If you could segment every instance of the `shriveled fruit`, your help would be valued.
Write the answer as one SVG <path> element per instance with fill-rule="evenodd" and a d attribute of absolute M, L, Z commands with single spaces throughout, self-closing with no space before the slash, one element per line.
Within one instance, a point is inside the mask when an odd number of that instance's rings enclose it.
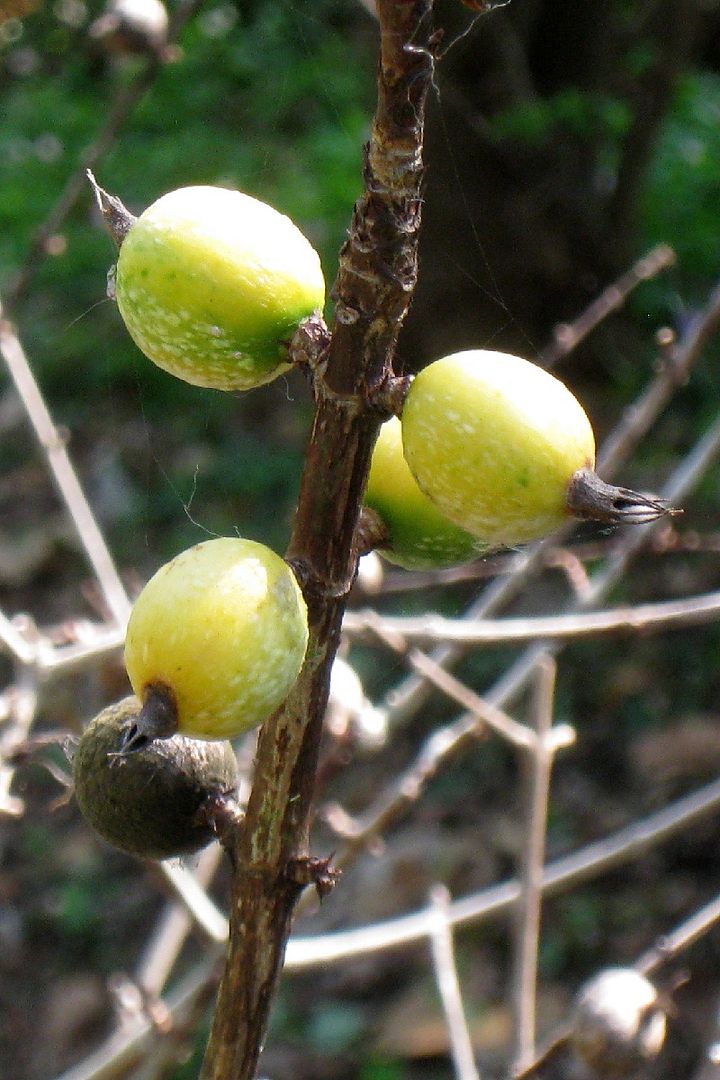
<path fill-rule="evenodd" d="M 633 968 L 605 968 L 583 985 L 577 993 L 570 1040 L 577 1053 L 592 1070 L 594 1076 L 617 1080 L 623 1077 L 637 1077 L 644 1068 L 658 1056 L 664 1044 L 666 1032 L 666 1012 L 655 986 L 642 974 Z"/>
<path fill-rule="evenodd" d="M 185 551 L 158 570 L 137 598 L 129 621 L 125 649 L 126 666 L 133 690 L 147 705 L 139 731 L 150 736 L 176 730 L 184 734 L 209 739 L 233 737 L 263 722 L 283 702 L 296 680 L 304 658 L 308 638 L 306 605 L 292 570 L 284 560 L 261 543 L 238 538 L 220 538 L 203 542 Z M 142 728 L 160 701 L 163 715 L 161 727 Z"/>
<path fill-rule="evenodd" d="M 219 801 L 232 801 L 236 789 L 237 765 L 232 746 L 227 742 L 205 742 L 178 735 L 145 745 L 134 754 L 121 753 L 125 742 L 137 723 L 142 704 L 134 697 L 130 697 L 101 711 L 82 734 L 73 759 L 73 773 L 75 792 L 81 812 L 98 834 L 115 847 L 144 858 L 163 859 L 197 851 L 213 839 L 212 813 Z"/>
<path fill-rule="evenodd" d="M 269 381 L 287 368 L 287 344 L 300 323 L 323 305 L 325 288 L 319 258 L 313 247 L 291 220 L 264 203 L 238 191 L 208 186 L 183 187 L 161 197 L 132 222 L 121 240 L 114 291 L 119 309 L 134 342 L 155 364 L 189 383 L 226 390 L 249 389 Z M 100 200 L 106 194 L 96 189 Z"/>
<path fill-rule="evenodd" d="M 515 355 L 483 350 L 471 350 L 446 356 L 423 369 L 411 384 L 401 413 L 404 456 L 421 489 L 452 522 L 477 536 L 489 549 L 517 545 L 546 535 L 574 516 L 611 523 L 643 523 L 668 512 L 661 502 L 632 491 L 603 483 L 594 472 L 595 445 L 591 425 L 580 403 L 560 381 L 546 371 Z"/>
<path fill-rule="evenodd" d="M 393 417 L 382 425 L 373 453 L 364 503 L 378 514 L 388 533 L 388 542 L 377 549 L 391 562 L 408 569 L 429 569 L 449 566 L 472 560 L 482 553 L 483 545 L 477 538 L 449 521 L 419 488 L 403 456 L 401 424 L 397 417 Z"/>

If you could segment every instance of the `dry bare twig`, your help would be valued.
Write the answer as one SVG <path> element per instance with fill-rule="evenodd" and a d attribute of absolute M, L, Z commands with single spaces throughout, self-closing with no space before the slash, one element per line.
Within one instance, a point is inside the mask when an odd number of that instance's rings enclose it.
<path fill-rule="evenodd" d="M 415 571 L 381 567 L 382 573 L 380 581 L 371 581 L 369 589 L 359 576 L 356 599 L 360 611 L 360 598 L 385 599 L 389 596 L 461 584 L 481 583 L 511 575 L 517 567 L 517 553 L 509 550 L 478 558 L 474 561 L 443 569 Z M 612 543 L 612 535 L 608 533 L 591 539 L 573 538 L 571 547 L 554 543 L 542 550 L 542 563 L 535 569 L 538 574 L 545 570 L 559 569 L 571 580 L 575 575 L 582 581 L 585 563 L 602 559 Z M 693 528 L 682 529 L 678 528 L 679 516 L 667 521 L 666 528 L 650 539 L 647 550 L 654 556 L 712 553 L 720 552 L 720 537 L 713 531 L 704 532 Z"/>
<path fill-rule="evenodd" d="M 675 252 L 666 244 L 659 244 L 642 256 L 633 266 L 614 281 L 571 323 L 562 323 L 554 328 L 553 339 L 537 356 L 536 361 L 540 366 L 551 368 L 572 351 L 611 314 L 623 306 L 635 288 L 658 275 L 675 264 Z"/>
<path fill-rule="evenodd" d="M 227 938 L 227 920 L 208 896 L 197 876 L 172 861 L 166 861 L 161 864 L 161 871 L 194 922 L 207 936 L 211 941 L 224 942 Z"/>
<path fill-rule="evenodd" d="M 637 959 L 634 965 L 641 973 L 649 976 L 654 974 L 662 967 L 674 959 L 717 925 L 720 920 L 720 896 L 715 898 L 699 909 L 675 928 L 661 937 L 654 946 Z"/>
<path fill-rule="evenodd" d="M 655 975 L 664 967 L 677 960 L 680 955 L 703 936 L 715 928 L 720 920 L 720 897 L 716 897 L 659 939 L 653 946 L 639 957 L 632 966 L 639 972 L 647 976 Z M 545 1069 L 566 1046 L 571 1034 L 569 1026 L 566 1025 L 552 1035 L 536 1058 L 515 1076 L 515 1080 L 530 1080 L 545 1073 Z"/>
<path fill-rule="evenodd" d="M 6 760 L 17 746 L 27 739 L 36 715 L 38 696 L 37 674 L 32 666 L 16 665 L 16 674 L 11 689 L 5 693 L 7 710 L 0 739 L 0 816 L 19 817 L 24 811 L 24 801 L 12 793 L 11 788 L 16 769 Z"/>
<path fill-rule="evenodd" d="M 552 896 L 597 878 L 633 861 L 677 835 L 720 813 L 720 779 L 641 819 L 636 820 L 614 833 L 555 860 L 544 867 L 542 879 L 543 896 Z M 427 909 L 368 926 L 338 932 L 291 940 L 288 950 L 287 970 L 301 970 L 343 959 L 392 949 L 427 938 L 432 917 Z M 516 879 L 493 885 L 475 894 L 451 901 L 448 914 L 453 926 L 476 923 L 512 912 L 521 894 L 521 884 Z"/>
<path fill-rule="evenodd" d="M 525 791 L 524 835 L 519 875 L 521 891 L 515 914 L 515 929 L 513 947 L 512 997 L 514 1017 L 514 1041 L 513 1068 L 518 1071 L 534 1060 L 536 1041 L 536 1009 L 543 873 L 551 774 L 555 748 L 550 739 L 552 729 L 556 668 L 555 660 L 549 659 L 538 666 L 531 710 L 536 738 L 534 747 L 524 755 Z"/>
<path fill-rule="evenodd" d="M 0 352 L 7 365 L 64 502 L 70 514 L 102 590 L 109 609 L 118 625 L 124 627 L 130 612 L 130 604 L 108 548 L 67 452 L 64 439 L 53 422 L 18 337 L 9 322 L 3 318 L 0 305 Z"/>
<path fill-rule="evenodd" d="M 197 906 L 190 901 L 183 903 L 178 899 L 169 901 L 166 911 L 155 927 L 146 944 L 136 969 L 136 981 L 147 996 L 157 998 L 164 993 L 167 982 L 185 939 L 195 925 L 203 925 L 211 940 L 222 943 L 227 937 L 227 922 L 214 906 L 198 912 Z M 213 845 L 201 852 L 193 876 L 197 890 L 204 890 L 211 882 L 218 868 L 223 852 L 219 845 Z M 208 902 L 207 894 L 203 891 L 203 905 Z M 162 863 L 162 871 L 168 870 L 168 864 Z M 187 882 L 183 880 L 179 884 L 183 890 Z"/>
<path fill-rule="evenodd" d="M 457 1080 L 481 1080 L 475 1060 L 472 1043 L 466 1020 L 462 996 L 455 960 L 451 925 L 448 916 L 450 898 L 447 889 L 441 885 L 436 885 L 430 892 L 429 905 L 434 918 L 434 924 L 430 937 L 430 941 L 434 972 L 449 1035 L 450 1051 Z"/>
<path fill-rule="evenodd" d="M 699 596 L 687 597 L 680 600 L 650 602 L 597 611 L 543 616 L 509 617 L 502 619 L 454 619 L 430 614 L 423 616 L 382 616 L 372 609 L 347 612 L 342 628 L 350 640 L 383 640 L 389 635 L 397 635 L 407 643 L 446 641 L 474 645 L 528 642 L 541 637 L 549 639 L 568 639 L 616 633 L 649 633 L 682 628 L 714 621 L 720 616 L 720 592 L 714 591 Z"/>
<path fill-rule="evenodd" d="M 720 784 L 718 780 L 627 826 L 622 829 L 546 865 L 542 877 L 542 896 L 551 896 L 587 882 L 635 861 L 679 834 L 720 813 Z M 307 970 L 351 958 L 394 949 L 430 938 L 434 917 L 430 907 L 372 925 L 325 934 L 292 938 L 288 945 L 285 968 L 289 972 Z M 135 1030 L 116 1033 L 83 1062 L 60 1075 L 55 1080 L 108 1080 L 115 1077 L 131 1062 L 139 1061 L 157 1034 L 149 1020 L 140 1018 Z M 450 901 L 446 917 L 453 927 L 474 924 L 512 912 L 521 895 L 521 885 L 516 879 L 494 885 L 478 893 Z M 165 1003 L 171 1015 L 181 1017 L 199 994 L 204 993 L 215 969 L 220 947 L 208 950 L 207 956 L 166 996 Z"/>

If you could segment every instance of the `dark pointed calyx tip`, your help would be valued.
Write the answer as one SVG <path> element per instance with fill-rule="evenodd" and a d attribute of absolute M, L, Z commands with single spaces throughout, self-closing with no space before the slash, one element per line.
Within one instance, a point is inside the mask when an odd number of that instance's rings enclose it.
<path fill-rule="evenodd" d="M 143 696 L 143 704 L 135 722 L 128 729 L 123 738 L 120 757 L 141 749 L 157 739 L 168 738 L 176 734 L 178 729 L 177 716 L 177 708 L 174 696 L 169 687 L 159 683 L 147 687 Z"/>
<path fill-rule="evenodd" d="M 662 517 L 679 515 L 682 510 L 669 507 L 663 500 L 622 487 L 609 484 L 601 480 L 592 469 L 579 469 L 573 476 L 567 489 L 567 508 L 572 515 L 580 519 L 607 524 L 646 524 Z"/>
<path fill-rule="evenodd" d="M 130 229 L 137 219 L 134 215 L 130 213 L 118 197 L 110 194 L 99 186 L 91 170 L 87 169 L 86 174 L 107 229 L 119 250 Z"/>

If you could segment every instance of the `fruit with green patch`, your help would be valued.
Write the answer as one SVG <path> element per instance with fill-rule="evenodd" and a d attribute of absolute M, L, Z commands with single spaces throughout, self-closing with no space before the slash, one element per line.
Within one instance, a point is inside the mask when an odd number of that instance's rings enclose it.
<path fill-rule="evenodd" d="M 209 186 L 184 187 L 162 196 L 137 218 L 95 184 L 95 191 L 105 219 L 120 248 L 114 280 L 114 295 L 128 331 L 142 352 L 159 367 L 192 384 L 224 390 L 245 390 L 264 384 L 288 369 L 288 345 L 299 324 L 324 306 L 325 286 L 319 258 L 311 244 L 290 219 L 263 202 L 239 191 Z"/>
<path fill-rule="evenodd" d="M 562 382 L 543 369 L 514 355 L 484 350 L 471 350 L 452 354 L 427 365 L 411 383 L 402 408 L 402 437 L 405 458 L 420 488 L 448 519 L 477 537 L 489 549 L 515 546 L 545 536 L 575 516 L 609 523 L 643 523 L 669 512 L 661 502 L 633 491 L 603 483 L 594 472 L 595 444 L 591 424 L 582 406 Z"/>
<path fill-rule="evenodd" d="M 381 541 L 377 549 L 390 562 L 411 570 L 424 570 L 451 566 L 472 560 L 483 553 L 483 545 L 477 538 L 447 519 L 419 488 L 404 458 L 402 446 L 401 423 L 397 417 L 393 417 L 382 425 L 374 448 L 365 497 L 365 505 L 377 514 L 387 534 L 387 542 Z"/>

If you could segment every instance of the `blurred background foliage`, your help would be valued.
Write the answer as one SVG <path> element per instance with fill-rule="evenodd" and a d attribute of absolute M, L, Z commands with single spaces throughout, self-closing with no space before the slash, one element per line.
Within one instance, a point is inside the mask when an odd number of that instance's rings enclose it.
<path fill-rule="evenodd" d="M 606 321 L 561 369 L 562 377 L 581 392 L 601 436 L 648 379 L 656 359 L 655 331 L 663 324 L 681 332 L 713 288 L 720 265 L 720 3 L 716 0 L 609 0 L 602 5 L 566 0 L 517 0 L 477 20 L 458 0 L 437 0 L 437 23 L 446 29 L 426 134 L 428 173 L 419 289 L 398 352 L 407 371 L 457 347 L 484 346 L 513 349 L 531 357 L 548 341 L 557 322 L 571 319 L 653 243 L 671 243 L 679 257 L 673 271 L 639 289 L 624 310 Z M 157 370 L 136 351 L 105 292 L 105 277 L 114 255 L 87 192 L 51 240 L 10 309 L 57 423 L 67 428 L 75 461 L 124 575 L 140 582 L 166 558 L 209 534 L 239 532 L 284 549 L 312 410 L 307 387 L 296 374 L 242 397 L 190 387 Z M 362 154 L 375 99 L 376 23 L 361 0 L 205 0 L 180 34 L 180 55 L 163 67 L 96 170 L 99 182 L 136 212 L 173 187 L 201 183 L 237 186 L 288 213 L 317 245 L 330 285 L 354 200 L 361 190 Z M 103 6 L 94 0 L 0 0 L 0 299 L 10 299 L 33 238 L 124 90 L 142 71 L 147 59 L 109 53 L 88 33 Z M 694 630 L 630 663 L 622 645 L 573 646 L 574 672 L 560 688 L 560 708 L 591 720 L 552 815 L 556 846 L 577 841 L 580 804 L 612 823 L 619 809 L 612 785 L 631 768 L 613 742 L 613 732 L 629 739 L 657 716 L 713 707 L 718 687 L 706 658 L 718 641 Z M 54 826 L 27 820 L 13 830 L 15 868 L 0 886 L 31 893 L 27 933 L 45 980 L 72 997 L 74 969 L 82 958 L 105 976 L 123 963 L 126 941 L 140 939 L 149 922 L 132 893 L 144 872 L 104 849 L 93 862 L 82 843 L 54 845 Z M 30 610 L 43 622 L 77 613 L 84 564 L 31 439 L 18 424 L 0 443 L 0 566 L 6 611 Z M 274 1021 L 289 1046 L 305 1048 L 275 1066 L 296 1079 L 359 1075 L 364 1080 L 450 1075 L 441 1064 L 406 1072 L 401 1038 L 364 1056 L 358 1049 L 382 979 L 353 971 L 285 987 Z M 573 964 L 613 953 L 608 933 L 635 949 L 635 898 L 645 885 L 640 868 L 636 878 L 610 884 L 606 897 L 569 897 L 543 948 L 546 974 L 566 981 Z M 633 468 L 652 485 L 716 412 L 720 379 L 714 345 Z M 496 747 L 450 781 L 437 778 L 421 821 L 423 829 L 452 829 L 459 791 L 483 808 L 508 787 L 508 755 Z M 57 1058 L 35 1056 L 0 1073 L 7 1080 L 35 1080 L 52 1075 L 72 1033 L 55 1030 L 46 1016 Z M 489 958 L 470 980 L 478 1001 L 501 993 L 494 958 L 507 946 L 502 934 L 482 931 Z M 72 684 L 53 703 L 56 716 L 89 715 L 85 691 Z M 718 470 L 702 485 L 703 524 L 717 527 Z M 380 692 L 398 671 L 377 673 L 374 653 L 356 650 L 372 691 Z M 98 939 L 93 931 L 103 904 L 110 906 L 125 936 Z M 478 682 L 503 666 L 507 651 L 473 656 Z M 415 598 L 417 611 L 434 601 L 458 611 L 468 590 Z M 10 1005 L 6 1027 L 32 1038 L 32 1011 L 21 1015 Z M 654 898 L 661 915 L 679 906 L 677 881 Z M 385 782 L 378 763 L 358 771 L 366 793 Z M 679 594 L 697 581 L 687 564 L 670 585 Z M 620 891 L 615 929 L 607 930 L 604 904 Z M 398 894 L 382 882 L 366 905 Z M 588 768 L 605 793 L 578 784 Z M 653 572 L 648 570 L 636 590 L 652 596 Z M 402 985 L 400 961 L 381 978 Z M 495 855 L 494 871 L 511 864 L 507 852 Z M 418 731 L 398 752 L 410 757 Z M 409 885 L 397 904 L 416 900 Z M 177 1078 L 197 1075 L 192 1061 Z M 649 793 L 639 783 L 638 808 Z"/>

